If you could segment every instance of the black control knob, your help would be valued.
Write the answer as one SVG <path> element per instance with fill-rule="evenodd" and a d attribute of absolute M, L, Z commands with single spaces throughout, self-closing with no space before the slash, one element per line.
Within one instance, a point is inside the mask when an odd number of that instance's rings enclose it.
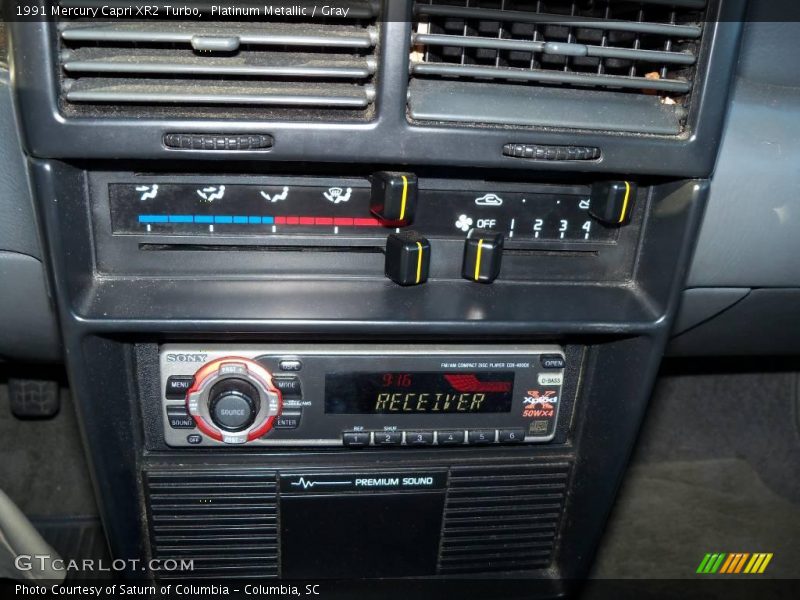
<path fill-rule="evenodd" d="M 637 192 L 637 184 L 627 181 L 596 182 L 592 188 L 590 203 L 589 214 L 601 223 L 610 226 L 622 226 L 629 222 Z"/>
<path fill-rule="evenodd" d="M 410 224 L 413 220 L 417 202 L 418 181 L 416 176 L 411 173 L 377 172 L 371 177 L 372 185 L 370 211 L 386 225 L 401 226 Z"/>
<path fill-rule="evenodd" d="M 236 432 L 244 430 L 252 425 L 259 411 L 258 390 L 250 383 L 242 379 L 230 378 L 222 381 L 212 387 L 210 391 L 208 408 L 210 417 L 213 423 L 223 431 Z"/>
<path fill-rule="evenodd" d="M 504 245 L 504 237 L 502 233 L 489 230 L 471 229 L 468 234 L 465 244 L 462 267 L 462 276 L 467 280 L 484 283 L 491 283 L 498 277 L 501 267 L 502 256 Z"/>
<path fill-rule="evenodd" d="M 419 285 L 426 282 L 428 278 L 431 252 L 431 247 L 428 240 L 414 231 L 407 231 L 400 233 L 390 234 L 387 239 L 385 255 L 385 275 L 397 284 L 405 286 Z"/>

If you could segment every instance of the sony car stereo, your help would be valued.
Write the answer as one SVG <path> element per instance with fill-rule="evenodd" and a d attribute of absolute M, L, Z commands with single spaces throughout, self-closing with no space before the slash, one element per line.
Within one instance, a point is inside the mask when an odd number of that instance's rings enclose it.
<path fill-rule="evenodd" d="M 166 444 L 176 447 L 239 445 L 285 446 L 416 447 L 515 444 L 550 441 L 555 433 L 565 366 L 565 350 L 556 345 L 516 346 L 420 346 L 308 345 L 288 347 L 265 345 L 167 345 L 160 347 L 162 411 Z"/>

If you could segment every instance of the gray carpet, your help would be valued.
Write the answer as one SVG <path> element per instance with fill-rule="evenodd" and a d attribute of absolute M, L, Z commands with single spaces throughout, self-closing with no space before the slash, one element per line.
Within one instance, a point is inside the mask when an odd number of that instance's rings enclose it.
<path fill-rule="evenodd" d="M 695 570 L 706 552 L 771 552 L 775 554 L 763 577 L 800 578 L 800 440 L 797 425 L 797 376 L 793 373 L 740 373 L 723 371 L 709 374 L 670 374 L 660 377 L 641 436 L 597 557 L 593 578 L 696 578 Z"/>
<path fill-rule="evenodd" d="M 97 512 L 72 402 L 68 392 L 62 389 L 60 412 L 55 418 L 46 420 L 19 420 L 12 415 L 9 407 L 8 386 L 0 383 L 0 486 L 25 514 L 32 517 L 85 516 L 95 516 Z"/>

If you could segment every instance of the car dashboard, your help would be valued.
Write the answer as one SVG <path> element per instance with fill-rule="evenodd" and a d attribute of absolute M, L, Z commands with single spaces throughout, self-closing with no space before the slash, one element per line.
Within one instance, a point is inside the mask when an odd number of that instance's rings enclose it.
<path fill-rule="evenodd" d="M 0 203 L 0 273 L 18 283 L 0 292 L 0 354 L 23 360 L 65 361 L 104 527 L 113 558 L 193 562 L 193 573 L 124 569 L 123 577 L 140 582 L 279 580 L 417 581 L 431 591 L 466 590 L 464 581 L 483 580 L 504 598 L 570 595 L 589 574 L 664 356 L 796 353 L 797 262 L 779 259 L 798 242 L 789 231 L 798 218 L 785 201 L 796 180 L 793 159 L 772 145 L 797 133 L 796 79 L 766 55 L 790 49 L 791 24 L 771 22 L 767 2 L 735 0 L 553 2 L 365 0 L 326 5 L 221 3 L 212 7 L 162 6 L 152 15 L 89 1 L 34 4 L 16 3 L 8 20 L 8 68 L 0 81 Z M 759 127 L 767 111 L 780 112 L 772 132 Z M 762 92 L 778 85 L 767 106 Z"/>

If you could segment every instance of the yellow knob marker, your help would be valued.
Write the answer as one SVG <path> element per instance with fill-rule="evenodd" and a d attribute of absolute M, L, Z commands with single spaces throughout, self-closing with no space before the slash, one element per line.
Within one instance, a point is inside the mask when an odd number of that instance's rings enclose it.
<path fill-rule="evenodd" d="M 631 191 L 631 186 L 629 182 L 625 180 L 625 193 L 621 210 L 619 218 L 617 223 L 621 224 L 626 220 L 628 207 Z"/>
<path fill-rule="evenodd" d="M 401 221 L 405 220 L 406 209 L 408 197 L 408 179 L 406 175 L 402 175 L 403 185 L 401 203 L 401 207 L 399 220 Z"/>
<path fill-rule="evenodd" d="M 422 273 L 423 257 L 424 249 L 423 251 L 423 246 L 421 242 L 417 241 L 416 244 L 418 248 L 417 268 L 416 273 L 416 279 L 415 283 L 418 284 L 421 282 Z"/>
<path fill-rule="evenodd" d="M 477 249 L 474 274 L 474 280 L 478 282 L 480 275 L 480 270 L 484 240 L 480 239 L 478 242 Z"/>

